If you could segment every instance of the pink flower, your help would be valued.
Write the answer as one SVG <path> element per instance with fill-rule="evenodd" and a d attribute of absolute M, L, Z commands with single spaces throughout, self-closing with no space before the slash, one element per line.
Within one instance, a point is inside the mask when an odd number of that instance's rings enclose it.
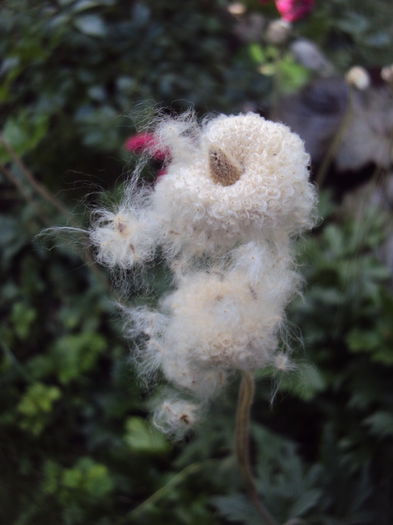
<path fill-rule="evenodd" d="M 167 172 L 165 168 L 162 168 L 157 171 L 157 178 L 161 177 L 165 175 L 166 175 Z"/>
<path fill-rule="evenodd" d="M 158 146 L 157 140 L 153 134 L 145 132 L 147 133 L 139 133 L 130 137 L 125 141 L 124 148 L 128 151 L 135 153 L 142 153 L 147 152 L 156 160 L 164 161 L 168 156 L 168 152 L 161 150 Z"/>
<path fill-rule="evenodd" d="M 283 19 L 289 22 L 294 22 L 302 18 L 308 14 L 313 10 L 314 6 L 314 0 L 275 0 L 276 7 L 280 14 Z"/>
<path fill-rule="evenodd" d="M 166 169 L 162 167 L 163 162 L 169 159 L 170 155 L 169 151 L 164 149 L 160 149 L 156 137 L 152 134 L 147 132 L 145 133 L 139 133 L 128 138 L 124 143 L 124 147 L 127 151 L 132 152 L 138 154 L 148 153 L 155 161 L 159 161 L 157 165 L 161 165 L 161 167 L 157 172 L 157 179 L 162 176 L 166 174 Z"/>

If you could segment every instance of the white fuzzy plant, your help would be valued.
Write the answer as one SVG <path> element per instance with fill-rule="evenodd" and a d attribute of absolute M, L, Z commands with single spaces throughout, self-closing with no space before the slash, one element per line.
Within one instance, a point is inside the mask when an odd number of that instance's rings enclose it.
<path fill-rule="evenodd" d="M 228 116 L 222 115 L 198 123 L 193 115 L 166 119 L 157 124 L 154 133 L 156 149 L 167 152 L 168 160 L 166 172 L 150 190 L 138 190 L 132 181 L 123 202 L 113 211 L 99 211 L 89 234 L 99 263 L 125 270 L 142 265 L 153 258 L 158 246 L 173 273 L 174 289 L 162 298 L 156 310 L 141 307 L 125 311 L 131 326 L 130 335 L 144 334 L 146 341 L 144 348 L 138 350 L 139 373 L 149 376 L 158 369 L 175 388 L 176 393 L 157 406 L 154 416 L 156 427 L 178 438 L 197 422 L 213 397 L 223 388 L 232 371 L 239 370 L 247 373 L 268 365 L 285 371 L 292 368 L 290 356 L 278 350 L 279 334 L 284 322 L 285 308 L 298 287 L 300 280 L 293 267 L 292 240 L 313 225 L 316 193 L 309 181 L 309 157 L 300 138 L 284 125 L 267 121 L 255 113 Z"/>

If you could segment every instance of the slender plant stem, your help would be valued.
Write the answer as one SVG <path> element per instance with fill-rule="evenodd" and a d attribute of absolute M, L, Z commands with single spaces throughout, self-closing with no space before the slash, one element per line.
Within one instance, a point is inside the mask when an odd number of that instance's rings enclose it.
<path fill-rule="evenodd" d="M 252 473 L 250 461 L 249 433 L 250 419 L 250 412 L 255 390 L 254 378 L 251 372 L 243 371 L 240 385 L 236 417 L 235 444 L 235 450 L 240 469 L 243 475 L 248 495 L 257 510 L 263 525 L 278 525 L 276 521 L 271 515 L 262 502 L 257 491 Z"/>
<path fill-rule="evenodd" d="M 168 482 L 168 483 L 161 487 L 155 492 L 145 500 L 129 512 L 126 517 L 127 519 L 135 517 L 144 511 L 151 506 L 155 504 L 173 490 L 175 486 L 182 482 L 185 479 L 200 470 L 205 466 L 206 462 L 201 462 L 199 463 L 193 463 L 189 465 L 173 476 Z"/>
<path fill-rule="evenodd" d="M 61 213 L 70 219 L 70 223 L 73 224 L 73 221 L 70 210 L 58 199 L 42 184 L 36 180 L 31 170 L 26 165 L 12 146 L 0 134 L 0 143 L 10 156 L 30 185 L 43 199 L 57 209 Z M 96 264 L 88 250 L 84 250 L 80 256 L 91 270 L 108 289 L 110 288 L 107 280 Z M 19 191 L 22 196 L 28 201 L 34 201 L 21 183 L 6 166 L 0 165 L 0 172 L 10 180 Z M 48 222 L 46 217 L 41 217 L 44 223 Z M 118 303 L 119 299 L 116 295 L 115 299 Z M 80 225 L 75 224 L 76 228 Z"/>
<path fill-rule="evenodd" d="M 326 154 L 323 159 L 315 178 L 317 184 L 320 189 L 323 185 L 329 169 L 341 143 L 345 133 L 347 130 L 353 115 L 352 106 L 352 92 L 350 87 L 348 98 L 347 106 L 341 119 L 339 126 L 328 147 Z"/>
<path fill-rule="evenodd" d="M 69 215 L 69 210 L 64 206 L 62 202 L 55 197 L 46 187 L 36 180 L 33 174 L 27 167 L 24 163 L 21 158 L 10 144 L 0 134 L 0 143 L 5 149 L 35 191 L 45 200 L 49 202 L 60 212 L 65 215 Z"/>
<path fill-rule="evenodd" d="M 32 200 L 31 196 L 28 194 L 23 185 L 15 175 L 6 166 L 0 165 L 0 172 L 12 183 L 27 202 L 31 202 Z"/>

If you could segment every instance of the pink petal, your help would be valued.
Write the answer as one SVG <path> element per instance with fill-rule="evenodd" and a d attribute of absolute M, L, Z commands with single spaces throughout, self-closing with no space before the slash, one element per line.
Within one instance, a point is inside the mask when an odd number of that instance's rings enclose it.
<path fill-rule="evenodd" d="M 150 133 L 139 133 L 132 136 L 127 139 L 124 144 L 124 148 L 128 151 L 136 153 L 142 153 L 146 152 L 150 154 L 154 159 L 159 160 L 164 160 L 168 158 L 169 152 L 158 148 L 158 143 L 154 135 Z"/>
<path fill-rule="evenodd" d="M 313 9 L 315 4 L 314 0 L 275 0 L 276 7 L 280 14 L 283 19 L 289 22 L 294 22 L 304 17 L 310 13 Z"/>

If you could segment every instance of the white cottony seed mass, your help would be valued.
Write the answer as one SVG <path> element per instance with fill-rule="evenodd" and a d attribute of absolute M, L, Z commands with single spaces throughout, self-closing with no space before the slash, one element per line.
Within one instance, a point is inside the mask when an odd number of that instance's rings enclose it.
<path fill-rule="evenodd" d="M 254 113 L 231 116 L 220 115 L 199 124 L 192 115 L 161 121 L 154 130 L 157 148 L 168 153 L 169 162 L 165 173 L 150 191 L 131 189 L 119 210 L 96 212 L 96 221 L 90 232 L 98 261 L 110 267 L 128 269 L 152 259 L 155 249 L 159 247 L 173 274 L 174 289 L 162 298 L 156 309 L 138 308 L 126 310 L 130 336 L 141 335 L 144 343 L 136 352 L 140 373 L 148 378 L 159 370 L 179 392 L 156 408 L 154 420 L 160 429 L 178 437 L 200 419 L 200 412 L 210 398 L 220 391 L 233 370 L 253 370 L 266 366 L 288 371 L 293 367 L 289 357 L 278 350 L 279 334 L 285 320 L 285 308 L 298 287 L 300 278 L 293 268 L 291 241 L 313 225 L 316 193 L 309 181 L 309 158 L 299 137 L 282 124 L 270 122 Z M 178 397 L 183 391 L 184 399 Z"/>

